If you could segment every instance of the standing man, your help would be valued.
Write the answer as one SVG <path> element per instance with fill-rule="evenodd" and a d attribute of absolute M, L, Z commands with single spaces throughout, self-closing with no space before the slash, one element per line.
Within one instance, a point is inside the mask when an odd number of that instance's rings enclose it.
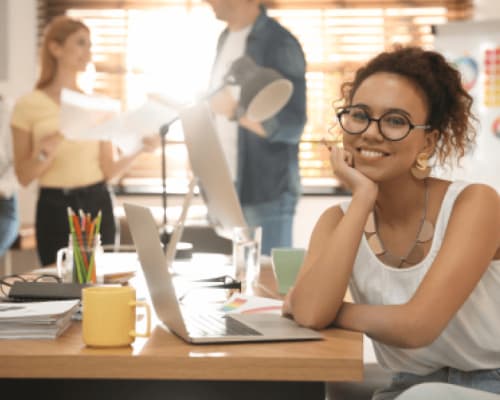
<path fill-rule="evenodd" d="M 216 59 L 212 70 L 211 88 L 218 87 L 234 61 L 244 55 L 249 56 L 259 65 L 276 70 L 293 83 L 294 89 L 290 100 L 277 115 L 260 123 L 251 120 L 238 112 L 239 92 L 232 86 L 220 92 L 211 99 L 211 106 L 216 116 L 217 128 L 248 225 L 261 225 L 263 230 L 262 253 L 268 255 L 273 247 L 290 247 L 292 243 L 293 219 L 301 189 L 298 160 L 299 142 L 306 121 L 305 58 L 301 46 L 295 37 L 275 20 L 267 16 L 265 8 L 259 0 L 207 0 L 218 19 L 227 22 L 227 27 L 219 37 Z"/>

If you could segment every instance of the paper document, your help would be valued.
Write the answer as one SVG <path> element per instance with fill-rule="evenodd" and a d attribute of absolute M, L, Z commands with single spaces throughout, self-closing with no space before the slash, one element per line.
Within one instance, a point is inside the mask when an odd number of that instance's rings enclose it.
<path fill-rule="evenodd" d="M 121 108 L 120 102 L 103 96 L 91 96 L 67 89 L 62 89 L 60 99 L 61 104 L 60 117 L 60 128 L 61 132 L 67 139 L 74 140 L 111 140 L 111 133 L 99 129 L 101 124 L 120 114 Z"/>
<path fill-rule="evenodd" d="M 233 294 L 224 304 L 219 310 L 226 313 L 238 313 L 242 314 L 259 313 L 269 313 L 281 315 L 283 301 L 264 297 L 243 295 L 244 294 Z"/>
<path fill-rule="evenodd" d="M 80 300 L 59 300 L 57 301 L 53 301 L 16 303 L 0 303 L 0 322 L 13 321 L 21 322 L 22 321 L 46 321 L 44 322 L 56 321 L 61 316 L 74 310 L 75 312 Z"/>
<path fill-rule="evenodd" d="M 173 120 L 177 117 L 177 111 L 163 102 L 158 101 L 151 97 L 138 108 L 124 112 L 120 111 L 121 107 L 119 101 L 107 97 L 87 95 L 66 89 L 62 89 L 61 98 L 60 128 L 63 135 L 70 140 L 110 140 L 127 155 L 141 148 L 143 137 L 159 133 L 160 126 Z"/>

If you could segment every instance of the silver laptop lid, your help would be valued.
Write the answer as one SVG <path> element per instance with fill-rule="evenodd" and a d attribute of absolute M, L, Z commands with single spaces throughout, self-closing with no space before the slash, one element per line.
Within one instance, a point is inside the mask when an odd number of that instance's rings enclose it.
<path fill-rule="evenodd" d="M 154 307 L 156 313 L 160 319 L 171 331 L 189 342 L 196 343 L 268 341 L 281 340 L 302 340 L 321 339 L 322 335 L 318 332 L 299 326 L 293 321 L 277 315 L 267 314 L 249 314 L 231 315 L 229 318 L 240 322 L 257 331 L 258 335 L 222 335 L 218 334 L 207 336 L 190 336 L 187 331 L 170 273 L 168 269 L 174 259 L 168 261 L 163 253 L 156 224 L 149 209 L 138 205 L 123 204 L 131 232 Z M 168 245 L 167 254 L 175 254 L 175 248 L 180 236 L 173 234 Z M 176 229 L 185 222 L 181 218 Z M 174 245 L 174 249 L 169 248 Z"/>
<path fill-rule="evenodd" d="M 183 320 L 170 273 L 168 270 L 174 260 L 176 247 L 181 235 L 174 231 L 168 244 L 167 250 L 168 260 L 164 254 L 159 237 L 157 226 L 149 209 L 141 206 L 125 203 L 124 207 L 131 234 L 135 245 L 156 314 L 159 318 L 170 330 L 183 338 L 187 338 L 187 331 Z M 182 230 L 185 218 L 180 218 L 175 229 Z"/>

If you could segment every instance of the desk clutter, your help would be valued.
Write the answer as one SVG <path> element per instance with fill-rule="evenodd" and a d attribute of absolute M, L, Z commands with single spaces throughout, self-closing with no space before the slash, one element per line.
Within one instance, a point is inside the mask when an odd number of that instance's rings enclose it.
<path fill-rule="evenodd" d="M 80 300 L 61 300 L 59 301 L 33 302 L 17 303 L 0 303 L 0 339 L 54 339 L 61 335 L 69 326 L 74 316 L 78 312 Z"/>

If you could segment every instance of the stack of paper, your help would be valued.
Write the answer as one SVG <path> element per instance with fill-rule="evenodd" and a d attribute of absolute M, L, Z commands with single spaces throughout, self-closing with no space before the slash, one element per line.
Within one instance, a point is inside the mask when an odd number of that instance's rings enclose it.
<path fill-rule="evenodd" d="M 0 339 L 52 339 L 57 337 L 63 333 L 71 323 L 73 317 L 79 308 L 80 300 L 64 300 L 60 301 L 33 302 L 19 303 L 0 303 Z"/>

